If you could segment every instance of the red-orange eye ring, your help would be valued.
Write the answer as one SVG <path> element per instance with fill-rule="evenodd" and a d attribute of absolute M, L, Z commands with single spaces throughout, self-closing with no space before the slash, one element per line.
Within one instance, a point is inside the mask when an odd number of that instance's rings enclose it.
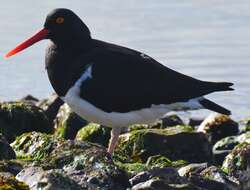
<path fill-rule="evenodd" d="M 58 17 L 57 19 L 56 17 L 56 22 L 57 24 L 61 24 L 64 23 L 64 18 L 62 17 Z"/>

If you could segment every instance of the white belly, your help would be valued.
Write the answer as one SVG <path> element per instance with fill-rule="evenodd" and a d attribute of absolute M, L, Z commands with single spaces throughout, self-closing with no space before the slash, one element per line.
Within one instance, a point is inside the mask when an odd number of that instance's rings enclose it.
<path fill-rule="evenodd" d="M 159 119 L 163 117 L 167 112 L 171 111 L 167 106 L 159 105 L 153 105 L 149 108 L 145 108 L 140 110 L 132 111 L 126 113 L 112 112 L 106 112 L 94 106 L 94 105 L 83 99 L 79 97 L 80 91 L 80 89 L 75 86 L 74 85 L 68 92 L 65 97 L 61 97 L 71 108 L 71 109 L 81 117 L 88 121 L 90 121 L 101 124 L 105 126 L 112 127 L 125 127 L 134 124 L 150 124 L 155 122 Z"/>

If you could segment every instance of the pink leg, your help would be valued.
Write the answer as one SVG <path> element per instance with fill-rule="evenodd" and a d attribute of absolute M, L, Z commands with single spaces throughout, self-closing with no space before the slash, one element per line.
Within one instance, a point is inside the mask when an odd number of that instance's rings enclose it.
<path fill-rule="evenodd" d="M 109 140 L 108 152 L 111 154 L 113 154 L 115 148 L 118 142 L 119 136 L 121 130 L 122 129 L 118 127 L 116 128 L 112 128 L 110 142 Z"/>

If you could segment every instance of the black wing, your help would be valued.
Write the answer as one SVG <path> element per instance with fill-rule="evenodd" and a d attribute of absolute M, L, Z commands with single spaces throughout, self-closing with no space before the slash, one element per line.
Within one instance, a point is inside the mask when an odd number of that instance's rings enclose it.
<path fill-rule="evenodd" d="M 81 97 L 91 103 L 107 112 L 127 112 L 132 110 L 136 110 L 149 107 L 153 104 L 157 105 L 162 104 L 167 104 L 186 101 L 192 98 L 201 96 L 217 90 L 214 84 L 218 84 L 216 83 L 204 82 L 182 74 L 168 68 L 159 63 L 152 58 L 144 54 L 130 49 L 115 45 L 95 40 L 94 43 L 94 47 L 89 54 L 79 60 L 80 63 L 83 59 L 85 66 L 87 62 L 92 65 L 92 78 L 84 82 L 81 87 Z"/>

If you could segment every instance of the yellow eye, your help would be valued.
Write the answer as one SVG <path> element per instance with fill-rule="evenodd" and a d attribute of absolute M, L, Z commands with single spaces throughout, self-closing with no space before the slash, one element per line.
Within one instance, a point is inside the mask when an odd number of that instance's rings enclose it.
<path fill-rule="evenodd" d="M 56 22 L 57 24 L 61 24 L 64 23 L 64 18 L 62 17 L 58 17 L 57 19 L 56 17 Z"/>

